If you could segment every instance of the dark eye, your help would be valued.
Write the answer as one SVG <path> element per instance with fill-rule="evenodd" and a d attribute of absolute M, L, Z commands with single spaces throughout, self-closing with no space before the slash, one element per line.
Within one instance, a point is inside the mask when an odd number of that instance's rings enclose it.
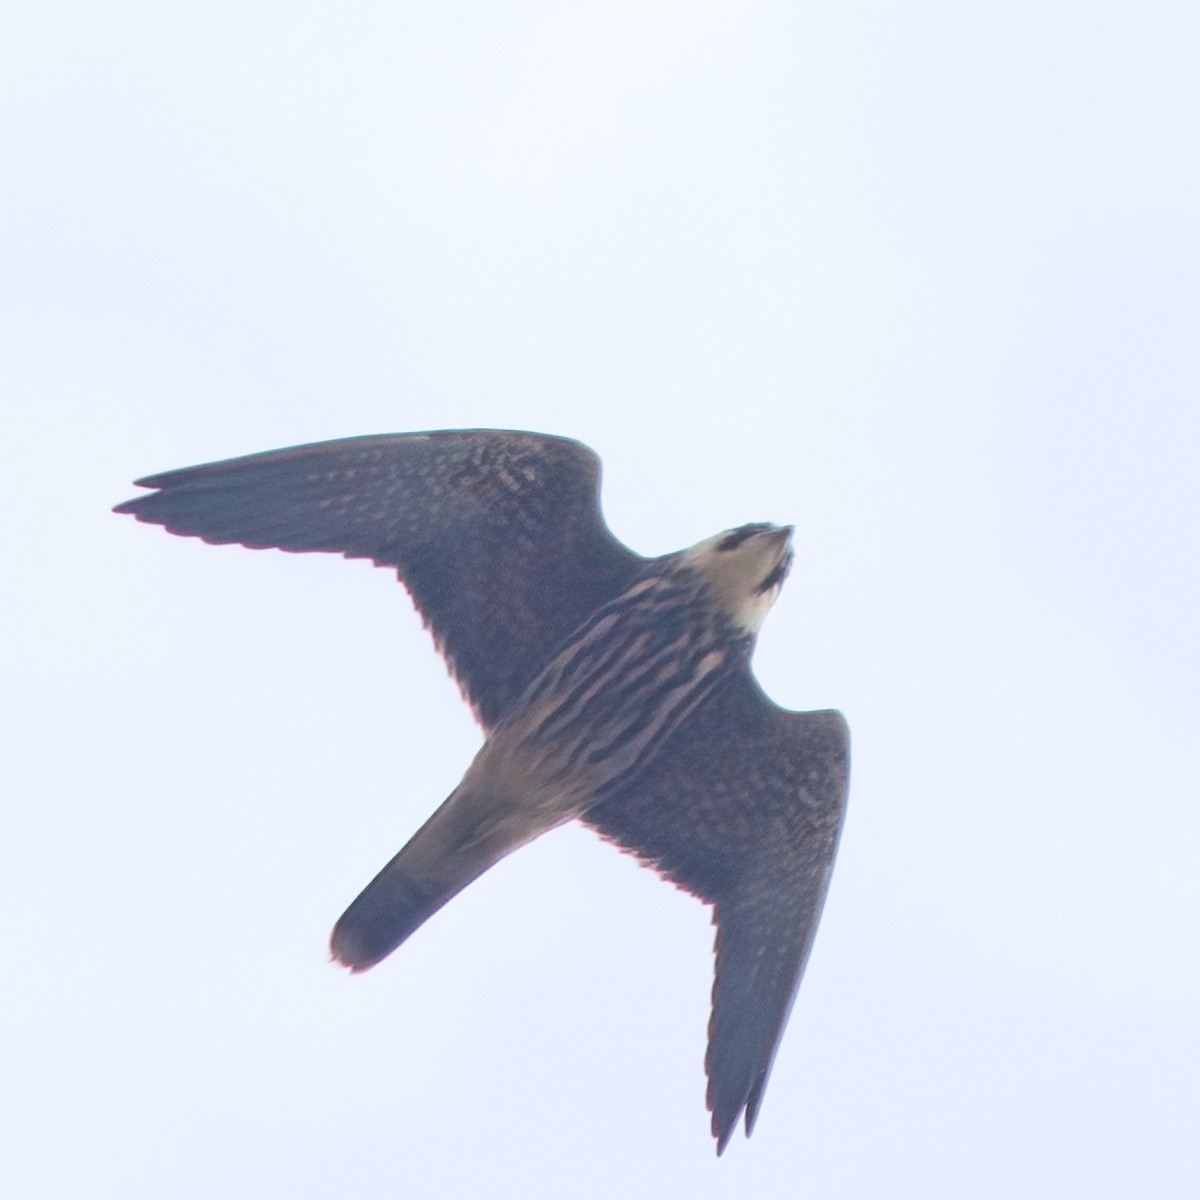
<path fill-rule="evenodd" d="M 767 530 L 771 527 L 764 523 L 755 523 L 742 526 L 726 535 L 717 545 L 717 551 L 725 551 L 734 549 L 756 534 Z"/>

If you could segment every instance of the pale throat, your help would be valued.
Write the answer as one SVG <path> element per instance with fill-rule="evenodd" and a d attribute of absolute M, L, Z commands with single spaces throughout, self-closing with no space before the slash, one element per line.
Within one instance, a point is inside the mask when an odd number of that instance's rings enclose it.
<path fill-rule="evenodd" d="M 740 603 L 731 614 L 733 622 L 752 635 L 756 635 L 779 594 L 781 585 L 776 584 L 764 592 L 752 592 L 748 595 L 744 593 Z"/>
<path fill-rule="evenodd" d="M 757 633 L 781 590 L 782 580 L 763 591 L 757 591 L 757 585 L 771 569 L 770 555 L 733 552 L 698 554 L 693 563 L 705 580 L 716 608 L 741 630 L 752 635 Z"/>

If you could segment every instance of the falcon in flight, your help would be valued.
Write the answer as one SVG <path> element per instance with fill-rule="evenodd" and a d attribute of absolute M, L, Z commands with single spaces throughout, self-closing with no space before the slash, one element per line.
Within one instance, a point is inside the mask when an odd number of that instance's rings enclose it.
<path fill-rule="evenodd" d="M 777 707 L 760 688 L 748 666 L 756 634 L 791 565 L 791 528 L 749 523 L 663 557 L 642 558 L 611 536 L 599 509 L 599 458 L 576 440 L 523 432 L 458 430 L 360 437 L 300 446 L 149 476 L 137 484 L 153 490 L 114 509 L 181 535 L 256 548 L 335 552 L 397 570 L 487 737 L 457 788 L 346 910 L 331 933 L 333 958 L 357 973 L 383 960 L 444 904 L 502 857 L 561 823 L 577 819 L 714 908 L 716 963 L 706 1064 L 713 1134 L 722 1153 L 743 1111 L 747 1135 L 755 1124 L 770 1069 L 810 951 L 832 870 L 847 792 L 848 732 L 837 711 L 796 712 Z"/>

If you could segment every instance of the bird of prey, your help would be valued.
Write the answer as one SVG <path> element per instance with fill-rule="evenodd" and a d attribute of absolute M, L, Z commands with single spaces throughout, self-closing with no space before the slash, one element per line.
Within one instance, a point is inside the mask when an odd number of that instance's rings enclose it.
<path fill-rule="evenodd" d="M 706 1063 L 712 1130 L 721 1154 L 744 1111 L 747 1135 L 753 1129 L 769 1073 L 811 947 L 831 874 L 847 792 L 848 733 L 840 712 L 793 712 L 774 705 L 757 684 L 748 665 L 756 634 L 792 563 L 791 528 L 749 523 L 660 558 L 638 556 L 610 534 L 599 509 L 599 458 L 583 444 L 561 437 L 492 429 L 364 436 L 301 446 L 148 476 L 137 484 L 153 490 L 115 508 L 176 534 L 255 548 L 333 552 L 396 569 L 487 736 L 459 786 L 351 904 L 331 933 L 332 957 L 355 972 L 377 965 L 458 892 L 505 855 L 560 824 L 577 819 L 714 908 L 716 963 Z"/>

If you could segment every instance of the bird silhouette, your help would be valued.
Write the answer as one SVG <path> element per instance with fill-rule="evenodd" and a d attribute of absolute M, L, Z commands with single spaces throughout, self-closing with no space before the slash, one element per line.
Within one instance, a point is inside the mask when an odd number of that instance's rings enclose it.
<path fill-rule="evenodd" d="M 839 712 L 791 712 L 771 702 L 748 666 L 754 638 L 791 565 L 790 529 L 757 522 L 724 532 L 677 553 L 645 559 L 614 539 L 599 512 L 599 459 L 585 445 L 562 437 L 492 429 L 366 436 L 301 446 L 148 476 L 136 483 L 152 490 L 114 509 L 181 535 L 256 548 L 334 552 L 397 570 L 487 737 L 456 790 L 346 910 L 331 935 L 333 957 L 356 972 L 377 964 L 460 890 L 505 855 L 549 829 L 575 818 L 713 908 L 716 962 L 706 1065 L 712 1132 L 722 1153 L 742 1113 L 750 1134 L 815 934 L 843 820 L 848 780 L 848 731 Z"/>

